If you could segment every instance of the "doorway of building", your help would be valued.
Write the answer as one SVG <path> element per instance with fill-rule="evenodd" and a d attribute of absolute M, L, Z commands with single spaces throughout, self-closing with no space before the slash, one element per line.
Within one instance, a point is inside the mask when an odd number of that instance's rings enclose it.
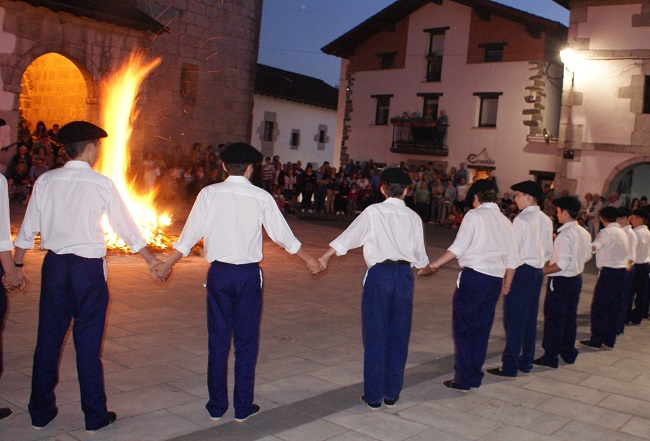
<path fill-rule="evenodd" d="M 607 194 L 614 192 L 619 193 L 621 203 L 626 206 L 630 207 L 633 199 L 642 197 L 643 196 L 650 197 L 650 162 L 640 162 L 631 165 L 620 171 L 609 184 L 608 190 Z"/>
<path fill-rule="evenodd" d="M 35 59 L 24 72 L 21 81 L 22 92 L 19 98 L 19 103 L 21 115 L 29 124 L 29 128 L 33 135 L 37 122 L 42 121 L 48 129 L 55 124 L 62 125 L 71 121 L 88 119 L 88 103 L 93 94 L 81 70 L 69 59 L 57 53 L 47 53 Z"/>

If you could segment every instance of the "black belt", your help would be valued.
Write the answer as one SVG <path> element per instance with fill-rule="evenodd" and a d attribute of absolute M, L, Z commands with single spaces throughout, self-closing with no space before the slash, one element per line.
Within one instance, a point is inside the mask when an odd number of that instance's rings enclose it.
<path fill-rule="evenodd" d="M 378 262 L 381 264 L 398 265 L 410 265 L 410 262 L 403 260 L 386 260 L 382 262 Z"/>

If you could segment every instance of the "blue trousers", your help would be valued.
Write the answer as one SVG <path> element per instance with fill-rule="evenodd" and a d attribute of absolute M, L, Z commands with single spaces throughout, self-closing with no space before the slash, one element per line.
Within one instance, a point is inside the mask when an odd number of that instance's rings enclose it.
<path fill-rule="evenodd" d="M 458 287 L 455 291 L 453 299 L 452 325 L 455 350 L 454 368 L 455 372 L 455 382 L 464 388 L 479 387 L 484 375 L 482 367 L 486 359 L 489 336 L 494 319 L 496 305 L 501 291 L 503 279 L 483 274 L 469 268 L 464 268 L 461 274 Z"/>
<path fill-rule="evenodd" d="M 613 348 L 616 340 L 617 318 L 622 296 L 622 289 L 624 289 L 626 272 L 626 268 L 614 268 L 604 267 L 600 269 L 597 283 L 594 292 L 591 308 L 591 341 L 597 344 L 605 344 Z"/>
<path fill-rule="evenodd" d="M 228 358 L 232 339 L 234 345 L 235 365 L 233 404 L 236 418 L 244 418 L 250 414 L 254 396 L 255 369 L 259 350 L 259 337 L 262 306 L 262 275 L 258 263 L 236 265 L 215 261 L 211 265 L 207 275 L 207 317 L 209 352 L 207 377 L 208 381 L 209 399 L 206 408 L 212 417 L 221 417 L 229 407 L 227 381 Z"/>
<path fill-rule="evenodd" d="M 517 371 L 527 372 L 531 370 L 535 352 L 538 306 L 543 280 L 543 271 L 525 264 L 517 267 L 509 294 L 504 297 L 504 314 L 503 319 L 506 336 L 506 344 L 502 356 L 502 370 L 511 375 L 517 375 Z"/>
<path fill-rule="evenodd" d="M 616 321 L 617 321 L 616 326 L 617 334 L 622 334 L 629 314 L 628 308 L 632 301 L 634 277 L 634 266 L 628 271 L 626 271 L 624 285 L 622 289 L 621 298 Z"/>
<path fill-rule="evenodd" d="M 547 365 L 557 367 L 560 355 L 566 363 L 573 364 L 578 354 L 575 344 L 577 329 L 577 311 L 582 285 L 582 275 L 571 277 L 564 277 L 560 276 L 550 277 L 548 281 L 544 306 L 544 330 L 542 346 L 545 351 L 543 358 Z"/>
<path fill-rule="evenodd" d="M 81 406 L 85 416 L 86 430 L 94 430 L 103 424 L 108 417 L 104 384 L 103 368 L 100 356 L 108 301 L 108 291 L 103 269 L 103 258 L 89 259 L 70 254 L 57 255 L 49 250 L 43 261 L 37 342 L 34 356 L 32 380 L 32 390 L 28 408 L 34 426 L 46 426 L 57 414 L 56 399 L 54 390 L 58 382 L 58 368 L 62 345 L 71 321 L 74 319 L 72 332 L 76 354 L 77 369 L 80 386 Z"/>
<path fill-rule="evenodd" d="M 411 327 L 414 281 L 413 272 L 409 265 L 379 263 L 373 266 L 367 272 L 362 295 L 362 326 L 364 349 L 364 392 L 366 403 L 380 403 L 385 397 L 393 401 L 400 393 L 403 385 L 404 371 L 407 358 Z"/>
<path fill-rule="evenodd" d="M 650 264 L 644 263 L 646 264 L 634 264 L 634 276 L 632 284 L 632 288 L 627 307 L 627 321 L 638 324 L 647 317 L 647 310 L 649 279 L 649 274 Z M 644 317 L 644 312 L 646 313 Z"/>
<path fill-rule="evenodd" d="M 8 304 L 6 292 L 4 286 L 0 282 L 0 377 L 4 370 L 3 366 L 3 335 L 6 315 Z M 0 281 L 4 273 L 3 272 L 1 266 L 0 269 Z"/>

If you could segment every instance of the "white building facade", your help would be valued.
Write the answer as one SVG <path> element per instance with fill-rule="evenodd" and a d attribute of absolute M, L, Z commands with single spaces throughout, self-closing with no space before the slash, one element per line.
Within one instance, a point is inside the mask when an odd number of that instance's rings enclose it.
<path fill-rule="evenodd" d="M 327 161 L 334 165 L 334 146 L 337 117 L 336 107 L 338 94 L 337 89 L 318 79 L 258 64 L 253 110 L 253 124 L 251 144 L 260 149 L 264 156 L 272 157 L 278 155 L 282 163 L 302 161 L 303 169 L 310 162 L 315 168 Z"/>
<path fill-rule="evenodd" d="M 413 164 L 440 163 L 449 168 L 465 161 L 476 177 L 484 177 L 487 171 L 493 171 L 503 192 L 516 182 L 528 179 L 551 182 L 555 172 L 562 80 L 562 66 L 559 60 L 559 50 L 566 40 L 566 28 L 560 24 L 489 1 L 443 0 L 432 1 L 400 0 L 323 48 L 323 52 L 342 57 L 339 107 L 335 159 L 345 164 L 350 158 L 364 162 L 371 159 L 380 164 Z M 448 126 L 443 142 L 436 142 L 434 122 L 443 109 L 448 116 Z M 416 117 L 399 121 L 405 112 Z"/>
<path fill-rule="evenodd" d="M 569 71 L 565 74 L 560 136 L 556 185 L 581 195 L 587 192 L 607 193 L 620 192 L 622 202 L 629 204 L 632 199 L 650 195 L 650 5 L 647 1 L 609 0 L 590 1 L 574 0 L 555 0 L 559 4 L 570 8 L 570 20 L 568 46 L 574 50 L 575 61 L 566 65 Z"/>

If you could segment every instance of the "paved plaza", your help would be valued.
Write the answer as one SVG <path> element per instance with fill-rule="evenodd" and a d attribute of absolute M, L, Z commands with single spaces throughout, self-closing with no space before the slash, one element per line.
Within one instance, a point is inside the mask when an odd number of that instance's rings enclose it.
<path fill-rule="evenodd" d="M 453 344 L 451 334 L 451 299 L 458 271 L 455 261 L 433 277 L 416 279 L 413 328 L 403 394 L 395 408 L 372 411 L 360 403 L 363 369 L 360 313 L 361 283 L 366 268 L 360 249 L 332 261 L 328 270 L 317 276 L 310 275 L 301 261 L 267 240 L 264 247 L 264 306 L 255 398 L 263 410 L 243 423 L 235 423 L 232 407 L 220 421 L 213 423 L 204 407 L 206 400 L 207 341 L 204 280 L 208 264 L 198 255 L 180 260 L 167 283 L 154 282 L 140 257 L 116 255 L 108 257 L 110 300 L 103 357 L 109 408 L 118 414 L 117 422 L 93 434 L 85 433 L 76 376 L 74 345 L 69 334 L 63 354 L 57 391 L 59 416 L 41 431 L 33 431 L 27 410 L 33 351 L 35 345 L 42 251 L 28 252 L 25 269 L 32 282 L 24 292 L 11 292 L 5 334 L 5 371 L 0 383 L 0 407 L 10 406 L 15 414 L 0 422 L 0 441 L 54 440 L 173 440 L 356 441 L 370 440 L 449 441 L 482 440 L 556 440 L 619 441 L 650 439 L 650 324 L 628 328 L 613 350 L 583 350 L 573 366 L 561 364 L 559 369 L 538 368 L 513 380 L 487 375 L 479 389 L 464 393 L 444 388 L 440 382 L 453 376 Z M 289 223 L 308 251 L 319 256 L 345 223 L 289 218 Z M 591 261 L 579 307 L 579 338 L 588 337 L 590 303 L 596 276 Z M 499 366 L 504 337 L 499 301 L 486 367 Z M 453 238 L 452 231 L 426 225 L 429 258 L 436 258 Z"/>

